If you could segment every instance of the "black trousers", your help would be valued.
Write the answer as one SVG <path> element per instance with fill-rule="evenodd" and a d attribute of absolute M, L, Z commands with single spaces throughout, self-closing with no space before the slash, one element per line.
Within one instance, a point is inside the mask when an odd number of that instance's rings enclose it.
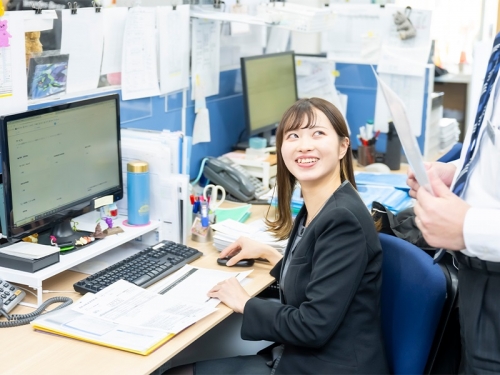
<path fill-rule="evenodd" d="M 464 351 L 462 367 L 465 374 L 500 374 L 500 272 L 493 272 L 469 267 L 459 262 L 458 280 L 459 290 L 459 304 L 462 346 Z"/>

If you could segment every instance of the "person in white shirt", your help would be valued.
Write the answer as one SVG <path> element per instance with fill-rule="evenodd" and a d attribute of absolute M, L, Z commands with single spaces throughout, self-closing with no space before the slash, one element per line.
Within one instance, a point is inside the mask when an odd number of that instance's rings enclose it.
<path fill-rule="evenodd" d="M 430 163 L 426 165 L 434 196 L 425 189 L 421 189 L 413 172 L 409 170 L 407 182 L 411 189 L 410 195 L 417 199 L 415 207 L 416 223 L 429 245 L 451 251 L 458 261 L 459 269 L 459 308 L 463 351 L 462 370 L 467 374 L 500 374 L 500 121 L 500 72 L 494 80 L 486 105 L 483 117 L 479 117 L 480 128 L 476 139 L 473 135 L 473 126 L 469 126 L 462 150 L 461 159 L 448 163 Z M 465 186 L 459 197 L 453 193 L 458 176 L 467 161 L 467 155 L 473 139 L 471 148 L 474 153 L 469 166 Z M 500 34 L 498 34 L 493 52 L 498 51 Z M 500 64 L 499 58 L 491 56 L 490 63 Z M 484 93 L 486 86 L 487 74 L 483 88 Z"/>

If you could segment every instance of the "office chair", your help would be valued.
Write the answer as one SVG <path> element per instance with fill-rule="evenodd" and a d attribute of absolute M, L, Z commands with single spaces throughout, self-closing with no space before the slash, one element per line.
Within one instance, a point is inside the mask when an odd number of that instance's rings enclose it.
<path fill-rule="evenodd" d="M 446 163 L 447 162 L 459 159 L 460 157 L 462 147 L 462 143 L 458 142 L 457 142 L 447 153 L 440 157 L 437 161 Z"/>
<path fill-rule="evenodd" d="M 381 300 L 382 325 L 386 352 L 392 374 L 423 374 L 431 350 L 446 298 L 447 288 L 445 276 L 439 265 L 433 263 L 433 259 L 418 247 L 398 237 L 380 233 L 379 235 L 383 252 L 383 272 Z"/>

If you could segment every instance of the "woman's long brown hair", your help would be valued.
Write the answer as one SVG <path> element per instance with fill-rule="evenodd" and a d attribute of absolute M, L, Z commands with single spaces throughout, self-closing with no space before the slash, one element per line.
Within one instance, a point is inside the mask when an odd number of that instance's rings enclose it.
<path fill-rule="evenodd" d="M 319 98 L 311 98 L 299 100 L 285 112 L 276 132 L 277 177 L 277 185 L 278 203 L 274 220 L 270 220 L 266 217 L 266 224 L 269 230 L 279 239 L 285 239 L 289 238 L 293 224 L 291 209 L 291 204 L 292 194 L 297 181 L 295 177 L 290 173 L 285 164 L 281 153 L 281 149 L 285 133 L 291 130 L 295 130 L 301 128 L 312 128 L 315 124 L 316 118 L 314 109 L 318 110 L 324 113 L 330 122 L 339 137 L 339 142 L 349 137 L 348 129 L 344 118 L 340 112 L 334 105 L 327 101 Z M 341 182 L 348 180 L 356 189 L 353 170 L 353 159 L 350 144 L 345 155 L 340 161 L 340 174 Z"/>

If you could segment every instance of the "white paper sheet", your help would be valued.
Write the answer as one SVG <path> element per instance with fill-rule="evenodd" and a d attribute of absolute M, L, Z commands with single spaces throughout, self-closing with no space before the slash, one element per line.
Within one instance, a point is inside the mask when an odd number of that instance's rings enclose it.
<path fill-rule="evenodd" d="M 382 51 L 378 65 L 378 72 L 407 75 L 423 76 L 425 73 L 425 68 L 429 58 L 431 42 L 430 30 L 432 17 L 432 10 L 412 9 L 409 16 L 412 24 L 416 30 L 416 34 L 413 38 L 402 40 L 399 36 L 396 25 L 393 20 L 393 15 L 398 11 L 405 14 L 405 8 L 391 4 L 387 4 L 381 20 L 385 37 L 383 42 Z"/>
<path fill-rule="evenodd" d="M 41 14 L 36 14 L 32 11 L 27 11 L 23 12 L 24 16 L 24 31 L 27 32 L 50 30 L 53 28 L 53 20 L 58 18 L 55 10 L 43 10 Z"/>
<path fill-rule="evenodd" d="M 162 94 L 173 92 L 189 87 L 189 11 L 189 5 L 179 5 L 174 11 L 172 6 L 157 7 L 157 21 L 159 37 L 159 52 L 160 90 Z"/>
<path fill-rule="evenodd" d="M 425 77 L 383 73 L 379 73 L 379 77 L 383 79 L 386 84 L 402 99 L 406 106 L 411 128 L 413 133 L 417 137 L 421 135 L 425 85 Z M 392 119 L 389 109 L 381 93 L 377 91 L 375 111 L 375 129 L 384 132 L 388 132 L 388 121 Z"/>
<path fill-rule="evenodd" d="M 156 47 L 156 8 L 134 7 L 128 11 L 123 42 L 122 69 L 122 99 L 127 100 L 146 97 L 156 96 L 160 94 L 158 79 Z"/>
<path fill-rule="evenodd" d="M 204 142 L 211 142 L 210 125 L 209 112 L 207 108 L 201 108 L 196 115 L 193 130 L 193 145 Z"/>
<path fill-rule="evenodd" d="M 406 156 L 411 167 L 415 174 L 415 176 L 420 185 L 433 194 L 424 164 L 424 161 L 414 134 L 413 134 L 409 119 L 406 110 L 405 105 L 395 92 L 383 81 L 381 77 L 377 75 L 380 90 L 384 96 L 391 113 L 393 121 Z"/>
<path fill-rule="evenodd" d="M 330 4 L 330 7 L 335 11 L 336 17 L 333 27 L 329 30 L 322 33 L 321 46 L 321 50 L 328 53 L 336 62 L 356 62 L 365 63 L 370 62 L 374 63 L 378 60 L 380 47 L 383 37 L 383 31 L 381 27 L 381 18 L 383 11 L 378 5 L 374 4 L 363 5 L 345 4 Z"/>
<path fill-rule="evenodd" d="M 204 96 L 208 97 L 219 93 L 219 78 L 220 56 L 220 21 L 216 21 L 197 19 L 192 19 L 192 69 L 191 74 L 194 79 L 198 81 L 203 88 Z M 196 87 L 192 87 L 192 94 L 191 99 L 194 100 Z"/>
<path fill-rule="evenodd" d="M 291 30 L 274 27 L 270 31 L 269 38 L 267 44 L 266 50 L 266 54 L 283 52 L 287 50 L 288 43 L 290 38 Z"/>
<path fill-rule="evenodd" d="M 69 9 L 61 10 L 62 22 L 61 53 L 69 55 L 67 83 L 67 93 L 71 93 L 88 90 L 96 89 L 99 81 L 104 38 L 103 17 L 102 13 L 96 13 L 93 8 L 78 8 L 78 12 L 72 15 Z"/>
<path fill-rule="evenodd" d="M 239 272 L 235 271 L 224 271 L 194 267 L 190 265 L 185 265 L 181 269 L 147 289 L 155 293 L 160 293 L 169 298 L 176 300 L 183 300 L 190 303 L 203 304 L 208 302 L 213 308 L 221 302 L 219 300 L 207 297 L 208 291 L 219 282 L 235 277 L 240 283 L 254 270 L 243 270 Z"/>
<path fill-rule="evenodd" d="M 25 55 L 24 18 L 23 12 L 7 12 L 0 19 L 8 21 L 8 33 L 12 36 L 9 40 L 10 47 L 0 47 L 0 115 L 21 112 L 27 110 L 27 85 Z"/>
<path fill-rule="evenodd" d="M 104 74 L 121 72 L 122 64 L 122 51 L 126 20 L 128 9 L 120 7 L 116 7 L 112 8 L 105 8 L 101 10 L 103 16 L 104 30 L 104 42 L 103 57 L 101 69 L 101 74 Z"/>

